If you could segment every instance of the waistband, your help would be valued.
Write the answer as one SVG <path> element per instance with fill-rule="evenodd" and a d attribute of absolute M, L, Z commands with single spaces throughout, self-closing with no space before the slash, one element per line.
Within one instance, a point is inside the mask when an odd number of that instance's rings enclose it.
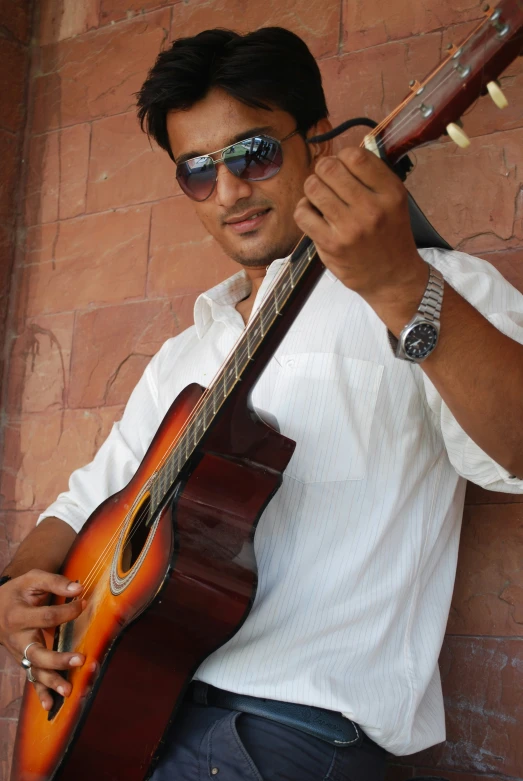
<path fill-rule="evenodd" d="M 316 707 L 261 698 L 226 691 L 200 681 L 193 681 L 187 690 L 186 699 L 196 704 L 220 707 L 266 718 L 286 726 L 293 728 L 338 747 L 359 747 L 364 741 L 384 753 L 388 753 L 367 736 L 359 725 L 345 717 L 341 713 Z"/>

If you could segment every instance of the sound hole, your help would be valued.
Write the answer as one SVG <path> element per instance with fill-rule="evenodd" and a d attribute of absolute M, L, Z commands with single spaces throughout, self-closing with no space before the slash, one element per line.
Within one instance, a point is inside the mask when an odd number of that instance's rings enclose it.
<path fill-rule="evenodd" d="M 151 498 L 148 494 L 135 514 L 127 535 L 124 545 L 122 554 L 121 565 L 123 573 L 127 573 L 132 567 L 138 558 L 144 547 L 150 530 L 150 520 Z"/>

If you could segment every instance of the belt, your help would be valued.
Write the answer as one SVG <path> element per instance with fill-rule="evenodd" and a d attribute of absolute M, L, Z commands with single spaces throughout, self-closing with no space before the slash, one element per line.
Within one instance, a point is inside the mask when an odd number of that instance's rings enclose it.
<path fill-rule="evenodd" d="M 251 714 L 265 718 L 295 729 L 339 747 L 361 746 L 363 742 L 371 744 L 384 753 L 386 752 L 367 736 L 359 726 L 338 712 L 311 706 L 253 697 L 222 690 L 200 681 L 193 681 L 188 688 L 186 699 L 196 704 L 214 706 Z"/>

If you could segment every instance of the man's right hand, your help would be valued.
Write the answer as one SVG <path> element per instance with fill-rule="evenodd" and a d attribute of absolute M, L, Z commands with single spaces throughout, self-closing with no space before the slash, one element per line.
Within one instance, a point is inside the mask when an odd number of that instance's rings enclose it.
<path fill-rule="evenodd" d="M 53 704 L 52 689 L 64 697 L 71 693 L 71 684 L 56 671 L 82 666 L 85 661 L 85 656 L 78 653 L 61 653 L 47 649 L 42 630 L 54 628 L 63 623 L 76 619 L 85 607 L 85 601 L 78 599 L 62 605 L 48 605 L 50 594 L 72 598 L 79 597 L 82 591 L 82 585 L 60 575 L 33 569 L 24 574 L 14 578 L 0 587 L 0 642 L 20 665 L 26 647 L 32 643 L 38 643 L 28 648 L 27 657 L 31 663 L 31 672 L 36 680 L 34 686 L 44 709 L 49 711 Z"/>

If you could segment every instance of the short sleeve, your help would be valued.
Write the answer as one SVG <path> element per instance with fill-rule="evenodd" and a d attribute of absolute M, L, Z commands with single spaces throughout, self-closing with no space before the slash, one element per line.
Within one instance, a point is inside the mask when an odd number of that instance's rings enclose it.
<path fill-rule="evenodd" d="M 439 269 L 449 284 L 464 298 L 480 312 L 500 331 L 512 339 L 523 345 L 523 297 L 490 263 L 460 252 L 432 249 L 421 251 L 424 259 Z M 423 379 L 428 403 L 436 419 L 436 425 L 440 428 L 450 461 L 460 475 L 488 490 L 512 493 L 523 493 L 523 480 L 511 475 L 478 446 L 463 430 L 428 377 L 423 372 Z"/>
<path fill-rule="evenodd" d="M 114 424 L 109 435 L 98 451 L 92 462 L 72 473 L 69 480 L 69 489 L 61 494 L 39 517 L 37 523 L 50 516 L 55 516 L 68 523 L 78 532 L 92 512 L 107 498 L 124 487 L 135 473 L 161 421 L 158 406 L 158 390 L 156 380 L 159 365 L 162 355 L 163 347 L 148 365 L 130 397 L 121 420 Z"/>

